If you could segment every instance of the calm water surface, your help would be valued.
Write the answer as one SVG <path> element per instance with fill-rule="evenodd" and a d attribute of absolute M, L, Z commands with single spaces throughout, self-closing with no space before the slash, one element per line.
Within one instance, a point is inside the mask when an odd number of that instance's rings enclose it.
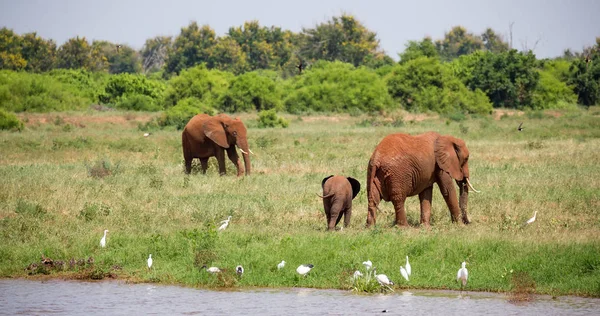
<path fill-rule="evenodd" d="M 0 315 L 156 315 L 352 315 L 381 314 L 383 310 L 392 315 L 537 315 L 600 315 L 600 299 L 569 297 L 560 297 L 554 300 L 545 296 L 536 297 L 536 301 L 522 305 L 509 304 L 504 295 L 474 292 L 463 293 L 447 291 L 422 291 L 398 292 L 386 295 L 359 295 L 344 291 L 296 288 L 290 289 L 259 289 L 235 291 L 218 291 L 146 284 L 126 284 L 119 282 L 96 282 L 0 280 Z"/>

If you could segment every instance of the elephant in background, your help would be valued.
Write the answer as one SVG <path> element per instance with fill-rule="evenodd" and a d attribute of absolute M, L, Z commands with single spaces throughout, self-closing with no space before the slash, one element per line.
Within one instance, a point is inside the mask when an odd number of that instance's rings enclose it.
<path fill-rule="evenodd" d="M 190 173 L 193 158 L 199 158 L 203 173 L 205 173 L 208 166 L 208 159 L 213 156 L 217 159 L 219 167 L 219 172 L 222 176 L 226 174 L 225 160 L 225 150 L 229 158 L 237 168 L 237 176 L 241 176 L 244 172 L 237 152 L 235 147 L 238 146 L 243 156 L 246 176 L 251 174 L 251 165 L 249 155 L 251 152 L 248 146 L 247 135 L 247 130 L 242 121 L 237 118 L 233 119 L 225 114 L 220 114 L 216 116 L 210 116 L 206 114 L 198 114 L 189 120 L 182 133 L 182 143 L 186 174 Z"/>
<path fill-rule="evenodd" d="M 407 197 L 419 195 L 421 214 L 420 223 L 426 226 L 430 225 L 430 219 L 433 184 L 437 183 L 450 211 L 452 221 L 457 222 L 462 212 L 462 222 L 468 224 L 467 208 L 469 188 L 477 192 L 472 186 L 469 180 L 469 152 L 464 141 L 455 137 L 438 134 L 434 132 L 429 132 L 414 136 L 399 133 L 386 136 L 375 149 L 369 161 L 367 173 L 368 210 L 367 219 L 367 227 L 376 223 L 376 210 L 381 199 L 392 202 L 395 210 L 395 225 L 408 226 L 404 203 Z M 454 181 L 458 184 L 460 191 L 460 197 L 458 201 Z"/>
<path fill-rule="evenodd" d="M 344 215 L 344 227 L 349 227 L 352 211 L 352 201 L 360 191 L 360 185 L 359 181 L 353 178 L 336 175 L 337 176 L 330 175 L 322 180 L 323 196 L 320 196 L 323 200 L 324 207 L 327 218 L 328 230 L 334 230 L 343 215 Z"/>

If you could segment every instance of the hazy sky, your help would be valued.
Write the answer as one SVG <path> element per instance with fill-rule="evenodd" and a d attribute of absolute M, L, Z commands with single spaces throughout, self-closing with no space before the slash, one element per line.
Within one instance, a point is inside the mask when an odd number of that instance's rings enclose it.
<path fill-rule="evenodd" d="M 35 31 L 42 37 L 53 39 L 60 45 L 73 36 L 85 36 L 89 41 L 96 39 L 128 44 L 137 49 L 142 47 L 146 39 L 159 35 L 178 35 L 181 28 L 194 21 L 201 25 L 208 24 L 215 30 L 218 36 L 224 35 L 230 27 L 242 25 L 244 21 L 256 19 L 264 26 L 274 25 L 297 32 L 345 13 L 352 14 L 369 29 L 377 33 L 381 46 L 387 54 L 396 59 L 409 40 L 420 40 L 426 35 L 438 40 L 455 25 L 461 25 L 471 32 L 479 34 L 488 26 L 507 37 L 510 23 L 513 22 L 513 47 L 519 49 L 526 47 L 532 48 L 535 42 L 539 40 L 534 52 L 539 58 L 560 56 L 565 48 L 578 51 L 595 43 L 595 38 L 600 35 L 600 0 L 567 1 L 563 0 L 478 0 L 414 0 L 410 1 L 396 0 L 383 1 L 379 0 L 304 0 L 300 1 L 274 0 L 161 0 L 0 0 L 0 27 L 5 26 L 20 34 Z"/>

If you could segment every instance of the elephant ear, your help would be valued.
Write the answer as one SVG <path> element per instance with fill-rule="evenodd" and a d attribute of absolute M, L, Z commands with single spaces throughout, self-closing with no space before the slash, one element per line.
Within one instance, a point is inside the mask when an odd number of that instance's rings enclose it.
<path fill-rule="evenodd" d="M 323 189 L 326 182 L 329 178 L 333 177 L 333 175 L 329 175 L 331 176 L 325 177 L 322 181 L 322 187 Z"/>
<path fill-rule="evenodd" d="M 354 199 L 360 191 L 360 188 L 361 186 L 359 181 L 353 178 L 349 177 L 347 177 L 347 178 L 351 185 L 353 194 L 352 199 Z"/>
<path fill-rule="evenodd" d="M 227 141 L 227 136 L 222 121 L 217 117 L 213 117 L 203 123 L 203 130 L 205 135 L 221 147 L 225 148 L 229 148 L 229 145 Z"/>
<path fill-rule="evenodd" d="M 463 175 L 458 155 L 459 155 L 460 147 L 455 142 L 453 137 L 445 136 L 439 136 L 435 142 L 434 149 L 436 161 L 440 168 L 451 175 L 451 177 L 458 181 L 463 180 Z"/>

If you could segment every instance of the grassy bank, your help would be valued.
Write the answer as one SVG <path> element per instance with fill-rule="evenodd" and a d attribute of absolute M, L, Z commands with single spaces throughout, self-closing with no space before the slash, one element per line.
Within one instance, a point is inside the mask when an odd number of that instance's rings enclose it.
<path fill-rule="evenodd" d="M 0 132 L 0 277 L 13 277 L 44 273 L 59 276 L 93 278 L 112 276 L 150 282 L 172 283 L 193 286 L 291 286 L 351 289 L 350 275 L 368 258 L 401 288 L 460 288 L 454 279 L 462 261 L 467 261 L 470 273 L 469 290 L 511 291 L 525 282 L 538 293 L 600 296 L 600 110 L 592 108 L 588 111 L 532 113 L 468 119 L 460 121 L 406 114 L 390 119 L 342 116 L 289 116 L 289 129 L 257 129 L 254 115 L 241 115 L 249 128 L 253 173 L 251 177 L 235 178 L 232 163 L 227 162 L 228 176 L 219 177 L 215 159 L 211 159 L 208 175 L 184 176 L 179 131 L 158 129 L 145 139 L 138 127 L 151 117 L 133 113 L 58 113 L 25 115 L 26 127 L 22 132 Z M 469 208 L 471 226 L 453 225 L 438 189 L 434 189 L 431 230 L 419 229 L 419 205 L 416 196 L 406 201 L 410 229 L 392 228 L 393 208 L 390 203 L 381 204 L 377 229 L 364 229 L 367 208 L 366 187 L 366 165 L 375 146 L 385 135 L 395 132 L 418 133 L 431 130 L 464 138 L 471 153 L 470 164 L 472 184 L 483 193 L 470 195 Z M 333 233 L 326 232 L 325 217 L 319 197 L 321 179 L 333 173 L 359 178 L 363 189 L 355 200 L 351 228 Z M 31 262 L 39 262 L 41 254 L 66 263 L 61 268 L 24 270 Z M 414 272 L 409 284 L 402 280 L 398 269 L 409 255 Z M 303 262 L 316 265 L 307 278 L 298 278 L 294 269 Z M 229 269 L 222 276 L 212 276 L 198 268 L 205 264 Z M 217 223 L 232 214 L 231 226 L 222 232 L 216 232 Z M 101 249 L 98 244 L 104 229 L 109 229 L 107 248 Z M 247 272 L 239 279 L 233 276 L 235 265 L 242 264 Z M 523 224 L 536 209 L 539 214 L 535 223 L 523 228 Z M 154 270 L 149 272 L 144 263 L 150 252 L 154 258 Z M 70 258 L 87 260 L 91 255 L 95 262 L 69 265 Z M 275 267 L 282 259 L 288 263 L 285 269 L 277 272 Z M 524 122 L 524 132 L 517 132 L 518 122 Z"/>

